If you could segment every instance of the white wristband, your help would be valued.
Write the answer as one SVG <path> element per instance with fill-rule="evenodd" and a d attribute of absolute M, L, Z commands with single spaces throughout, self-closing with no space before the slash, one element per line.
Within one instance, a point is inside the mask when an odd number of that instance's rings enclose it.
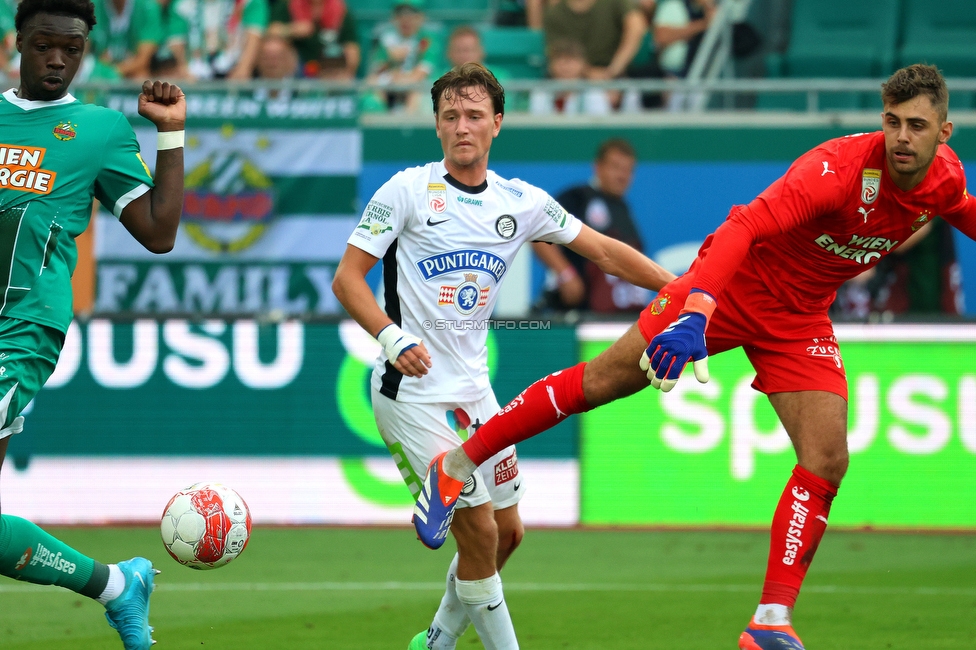
<path fill-rule="evenodd" d="M 161 151 L 185 147 L 184 146 L 185 138 L 185 130 L 178 131 L 158 132 L 157 137 L 157 150 Z"/>
<path fill-rule="evenodd" d="M 406 333 L 396 325 L 391 323 L 383 328 L 377 335 L 378 342 L 382 345 L 387 356 L 391 364 L 396 362 L 397 359 L 404 351 L 421 343 L 421 339 Z"/>

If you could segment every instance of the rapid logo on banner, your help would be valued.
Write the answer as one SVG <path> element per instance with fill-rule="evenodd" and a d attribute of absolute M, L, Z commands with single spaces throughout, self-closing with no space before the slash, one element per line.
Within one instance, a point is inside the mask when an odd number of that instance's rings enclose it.
<path fill-rule="evenodd" d="M 357 222 L 357 180 L 362 167 L 362 136 L 355 124 L 355 98 L 342 96 L 305 99 L 215 97 L 212 102 L 206 95 L 189 98 L 185 161 L 186 178 L 182 221 L 173 252 L 159 258 L 140 247 L 111 214 L 101 211 L 96 228 L 96 254 L 99 259 L 95 308 L 99 312 L 315 315 L 338 314 L 341 309 L 331 291 L 332 273 Z M 112 96 L 104 102 L 131 117 L 147 165 L 154 167 L 157 135 L 137 113 L 132 98 Z"/>

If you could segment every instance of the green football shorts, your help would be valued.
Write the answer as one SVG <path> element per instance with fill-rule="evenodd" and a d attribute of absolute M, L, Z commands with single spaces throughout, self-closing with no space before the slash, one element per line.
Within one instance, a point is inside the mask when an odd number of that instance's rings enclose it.
<path fill-rule="evenodd" d="M 24 419 L 20 414 L 30 402 L 55 370 L 65 336 L 58 330 L 39 324 L 12 318 L 0 318 L 0 416 L 0 439 L 22 432 Z"/>

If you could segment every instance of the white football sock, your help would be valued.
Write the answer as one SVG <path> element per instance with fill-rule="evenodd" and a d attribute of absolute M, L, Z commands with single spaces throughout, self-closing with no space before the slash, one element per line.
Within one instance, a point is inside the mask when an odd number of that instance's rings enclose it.
<path fill-rule="evenodd" d="M 477 467 L 464 451 L 462 447 L 457 447 L 446 454 L 443 465 L 445 473 L 450 477 L 460 481 L 464 481 L 473 474 Z"/>
<path fill-rule="evenodd" d="M 109 578 L 106 586 L 103 592 L 96 600 L 100 603 L 104 605 L 119 596 L 123 591 L 125 587 L 125 576 L 115 563 L 107 565 L 109 572 Z"/>
<path fill-rule="evenodd" d="M 475 627 L 485 650 L 515 650 L 519 648 L 511 618 L 504 599 L 501 578 L 497 572 L 492 576 L 485 579 L 472 581 L 456 580 L 457 596 L 465 606 L 468 615 Z"/>
<path fill-rule="evenodd" d="M 766 625 L 792 625 L 791 608 L 780 604 L 760 604 L 757 609 L 754 620 L 757 624 Z"/>
<path fill-rule="evenodd" d="M 470 622 L 465 606 L 458 598 L 456 591 L 456 576 L 459 556 L 455 554 L 447 574 L 445 593 L 428 632 L 427 647 L 431 650 L 454 650 L 458 639 L 463 635 Z"/>

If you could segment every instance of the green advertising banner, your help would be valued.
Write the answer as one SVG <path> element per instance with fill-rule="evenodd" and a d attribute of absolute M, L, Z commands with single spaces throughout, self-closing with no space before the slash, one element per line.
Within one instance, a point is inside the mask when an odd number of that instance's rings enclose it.
<path fill-rule="evenodd" d="M 670 394 L 649 389 L 583 415 L 581 427 L 581 522 L 596 525 L 767 525 L 796 458 L 792 448 L 766 397 L 750 387 L 755 373 L 740 348 L 709 359 L 710 380 L 706 385 L 684 376 Z M 850 387 L 849 435 L 850 469 L 831 511 L 831 524 L 853 526 L 976 528 L 976 329 L 972 326 L 838 326 L 837 330 Z M 608 346 L 614 332 L 593 330 L 582 337 L 581 358 L 591 359 Z"/>
<path fill-rule="evenodd" d="M 13 466 L 4 472 L 4 508 L 41 523 L 157 522 L 162 508 L 175 490 L 206 479 L 234 486 L 246 499 L 257 522 L 281 524 L 409 524 L 414 501 L 402 475 L 377 432 L 371 407 L 369 379 L 380 345 L 351 320 L 336 324 L 207 320 L 196 322 L 178 319 L 121 322 L 97 319 L 71 325 L 57 370 L 26 412 L 25 431 L 12 437 L 7 456 Z M 546 436 L 519 447 L 519 466 L 528 479 L 522 517 L 534 525 L 575 525 L 578 521 L 578 471 L 575 421 L 569 421 Z M 497 397 L 504 403 L 554 365 L 572 365 L 578 352 L 574 328 L 521 329 L 525 321 L 495 321 L 488 339 L 490 371 Z M 453 405 L 443 412 L 447 422 L 455 422 Z"/>
<path fill-rule="evenodd" d="M 34 456 L 330 456 L 354 458 L 387 454 L 373 421 L 368 382 L 380 345 L 351 320 L 336 324 L 308 323 L 292 320 L 269 324 L 250 320 L 140 320 L 125 322 L 95 319 L 71 325 L 57 370 L 34 401 L 26 418 L 25 433 L 12 438 L 8 455 L 23 462 Z M 554 325 L 545 330 L 518 330 L 518 321 L 495 321 L 500 327 L 489 332 L 489 361 L 494 391 L 502 405 L 531 382 L 555 368 L 573 365 L 577 348 L 574 328 Z M 522 457 L 575 458 L 577 454 L 575 423 L 571 421 L 519 448 Z"/>

